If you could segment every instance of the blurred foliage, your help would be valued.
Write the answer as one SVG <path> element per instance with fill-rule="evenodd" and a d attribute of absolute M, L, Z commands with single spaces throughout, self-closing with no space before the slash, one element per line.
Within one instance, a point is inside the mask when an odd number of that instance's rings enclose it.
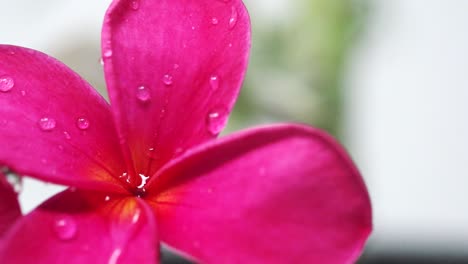
<path fill-rule="evenodd" d="M 228 130 L 236 130 L 253 124 L 281 121 L 292 121 L 306 123 L 322 128 L 339 137 L 341 132 L 340 127 L 342 115 L 342 75 L 346 60 L 353 42 L 360 31 L 366 12 L 366 3 L 362 1 L 338 0 L 306 0 L 284 1 L 285 8 L 281 6 L 282 0 L 274 1 L 279 3 L 277 10 L 263 16 L 257 16 L 256 11 L 262 10 L 268 2 L 250 0 L 246 2 L 252 17 L 253 44 L 249 69 L 240 97 L 231 117 Z"/>

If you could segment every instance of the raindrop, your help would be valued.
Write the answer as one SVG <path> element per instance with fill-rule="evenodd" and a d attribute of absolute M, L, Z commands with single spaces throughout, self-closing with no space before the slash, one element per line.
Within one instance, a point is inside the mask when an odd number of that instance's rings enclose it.
<path fill-rule="evenodd" d="M 169 74 L 165 74 L 162 79 L 163 83 L 168 86 L 172 84 L 173 83 L 172 76 Z"/>
<path fill-rule="evenodd" d="M 218 19 L 216 17 L 212 17 L 211 20 L 211 24 L 216 25 L 219 23 Z"/>
<path fill-rule="evenodd" d="M 26 91 L 24 90 L 22 90 L 20 91 L 22 96 L 25 96 L 26 95 Z"/>
<path fill-rule="evenodd" d="M 216 75 L 211 75 L 210 78 L 209 83 L 210 81 L 210 85 L 213 90 L 217 90 L 219 87 L 219 77 Z"/>
<path fill-rule="evenodd" d="M 229 20 L 229 29 L 233 29 L 235 26 L 237 22 L 238 18 L 238 14 L 236 8 L 233 6 L 231 9 L 231 16 Z"/>
<path fill-rule="evenodd" d="M 206 120 L 208 130 L 212 135 L 216 135 L 219 134 L 226 124 L 228 119 L 228 114 L 226 109 L 224 108 L 216 108 L 208 113 Z"/>
<path fill-rule="evenodd" d="M 56 121 L 52 118 L 46 117 L 44 117 L 40 119 L 38 123 L 39 123 L 39 127 L 44 131 L 50 131 L 54 129 L 56 125 Z"/>
<path fill-rule="evenodd" d="M 53 224 L 53 229 L 55 233 L 59 239 L 64 241 L 73 239 L 76 235 L 77 231 L 77 226 L 74 220 L 70 217 L 60 217 L 55 220 Z"/>
<path fill-rule="evenodd" d="M 7 76 L 1 76 L 0 79 L 0 91 L 2 92 L 6 92 L 10 91 L 13 87 L 15 83 L 14 84 L 14 80 L 11 77 Z"/>
<path fill-rule="evenodd" d="M 107 49 L 109 50 L 104 51 L 103 56 L 103 58 L 109 58 L 111 57 L 113 53 L 111 49 Z"/>
<path fill-rule="evenodd" d="M 136 95 L 137 99 L 141 102 L 146 102 L 150 100 L 151 99 L 151 95 L 149 89 L 144 86 L 140 86 L 138 87 L 137 88 Z"/>
<path fill-rule="evenodd" d="M 89 120 L 85 118 L 82 117 L 77 119 L 77 123 L 76 123 L 78 128 L 82 130 L 85 130 L 89 128 L 90 124 Z"/>
<path fill-rule="evenodd" d="M 134 0 L 132 1 L 131 1 L 130 5 L 131 9 L 136 10 L 138 10 L 140 6 L 140 1 L 138 0 Z"/>
<path fill-rule="evenodd" d="M 109 202 L 110 200 L 111 199 L 109 195 L 106 195 L 104 199 L 107 203 L 108 200 Z"/>

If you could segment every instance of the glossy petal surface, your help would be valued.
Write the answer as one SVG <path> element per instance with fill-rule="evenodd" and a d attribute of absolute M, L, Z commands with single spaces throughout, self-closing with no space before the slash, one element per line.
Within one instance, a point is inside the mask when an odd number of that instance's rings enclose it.
<path fill-rule="evenodd" d="M 21 212 L 19 204 L 17 198 L 17 194 L 12 187 L 7 181 L 4 174 L 0 173 L 0 240 L 3 235 L 18 218 L 21 217 Z"/>
<path fill-rule="evenodd" d="M 152 175 L 163 164 L 189 147 L 217 136 L 226 123 L 228 115 L 238 94 L 246 68 L 250 42 L 250 27 L 247 11 L 240 0 L 225 1 L 205 0 L 196 1 L 188 0 L 160 0 L 156 1 L 142 0 L 122 0 L 113 2 L 105 18 L 102 40 L 102 49 L 105 71 L 112 107 L 118 123 L 118 128 L 127 162 L 135 160 L 135 174 Z"/>
<path fill-rule="evenodd" d="M 12 46 L 0 45 L 0 147 L 0 163 L 21 174 L 60 184 L 90 189 L 98 189 L 124 191 L 116 178 L 125 171 L 109 106 L 100 95 L 74 72 L 53 58 L 33 50 Z"/>
<path fill-rule="evenodd" d="M 103 195 L 96 193 L 85 193 L 77 191 L 65 191 L 50 199 L 34 211 L 21 219 L 5 237 L 5 242 L 0 249 L 0 263 L 66 263 L 70 264 L 93 263 L 158 263 L 159 251 L 154 215 L 147 205 L 139 199 L 112 196 L 108 199 Z"/>
<path fill-rule="evenodd" d="M 289 125 L 271 126 L 247 131 L 201 146 L 168 165 L 150 187 L 156 187 L 148 198 L 157 212 L 161 240 L 205 263 L 351 263 L 358 257 L 371 230 L 371 206 L 363 180 L 344 150 L 331 138 L 322 132 L 301 126 Z"/>

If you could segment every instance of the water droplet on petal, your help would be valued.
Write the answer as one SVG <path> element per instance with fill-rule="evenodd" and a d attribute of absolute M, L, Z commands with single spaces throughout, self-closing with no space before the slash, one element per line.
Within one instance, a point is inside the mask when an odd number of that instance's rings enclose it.
<path fill-rule="evenodd" d="M 99 60 L 99 64 L 102 66 L 104 66 L 104 60 L 102 56 Z"/>
<path fill-rule="evenodd" d="M 54 221 L 53 225 L 53 229 L 55 233 L 59 239 L 64 241 L 73 239 L 76 235 L 77 231 L 77 226 L 75 221 L 70 217 L 59 217 Z"/>
<path fill-rule="evenodd" d="M 177 63 L 173 65 L 173 69 L 178 69 L 179 67 L 179 63 L 178 65 Z"/>
<path fill-rule="evenodd" d="M 236 8 L 233 6 L 231 9 L 231 16 L 229 20 L 229 29 L 233 29 L 235 26 L 237 22 L 238 18 L 238 14 Z"/>
<path fill-rule="evenodd" d="M 108 200 L 109 202 L 110 200 L 111 199 L 109 195 L 106 195 L 104 199 L 107 203 Z"/>
<path fill-rule="evenodd" d="M 63 145 L 58 145 L 58 149 L 62 151 L 64 150 L 64 149 Z"/>
<path fill-rule="evenodd" d="M 164 84 L 168 86 L 172 84 L 173 83 L 172 76 L 170 74 L 166 74 L 164 75 L 162 80 Z"/>
<path fill-rule="evenodd" d="M 131 0 L 130 7 L 134 10 L 138 10 L 140 5 L 140 1 L 138 0 L 133 0 L 132 2 Z"/>
<path fill-rule="evenodd" d="M 41 130 L 46 131 L 50 131 L 54 129 L 56 125 L 56 121 L 52 118 L 46 117 L 44 117 L 40 119 L 38 123 Z"/>
<path fill-rule="evenodd" d="M 216 108 L 209 112 L 206 119 L 207 126 L 208 130 L 212 135 L 216 135 L 220 133 L 221 131 L 225 126 L 228 120 L 228 114 L 226 109 L 224 108 Z"/>
<path fill-rule="evenodd" d="M 113 53 L 111 49 L 107 49 L 109 50 L 104 51 L 103 56 L 103 58 L 109 58 L 111 57 Z"/>
<path fill-rule="evenodd" d="M 9 92 L 14 86 L 14 81 L 11 77 L 7 76 L 1 76 L 0 79 L 0 91 L 3 92 Z"/>
<path fill-rule="evenodd" d="M 151 98 L 150 90 L 146 87 L 144 86 L 140 86 L 138 87 L 137 88 L 136 95 L 137 99 L 141 102 L 146 102 L 150 100 Z"/>
<path fill-rule="evenodd" d="M 211 75 L 210 78 L 209 83 L 210 81 L 210 85 L 213 90 L 217 90 L 219 87 L 219 77 L 216 75 Z"/>
<path fill-rule="evenodd" d="M 25 90 L 21 90 L 20 92 L 22 96 L 25 96 L 26 95 L 26 91 Z"/>
<path fill-rule="evenodd" d="M 83 117 L 77 119 L 77 123 L 76 123 L 78 128 L 82 130 L 85 130 L 89 128 L 90 124 L 89 120 Z"/>
<path fill-rule="evenodd" d="M 219 21 L 218 18 L 214 17 L 212 17 L 211 20 L 211 24 L 216 25 L 220 22 Z"/>

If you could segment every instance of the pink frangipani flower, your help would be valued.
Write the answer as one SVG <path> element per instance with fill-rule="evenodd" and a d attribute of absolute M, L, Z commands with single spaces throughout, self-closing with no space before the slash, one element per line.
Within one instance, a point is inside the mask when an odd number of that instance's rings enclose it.
<path fill-rule="evenodd" d="M 7 180 L 5 175 L 0 166 L 0 227 L 0 240 L 1 240 L 6 231 L 12 226 L 17 219 L 21 217 L 21 212 L 17 197 L 17 193 L 12 186 Z"/>
<path fill-rule="evenodd" d="M 216 139 L 226 122 L 240 88 L 246 70 L 250 45 L 250 27 L 248 15 L 241 0 L 116 0 L 111 5 L 105 17 L 102 35 L 102 53 L 110 105 L 86 82 L 60 62 L 37 51 L 14 46 L 0 45 L 0 162 L 16 173 L 72 187 L 48 200 L 32 212 L 18 220 L 8 231 L 0 245 L 0 263 L 157 263 L 159 258 L 159 243 L 163 242 L 190 258 L 202 263 L 350 263 L 357 259 L 371 230 L 371 206 L 364 182 L 348 155 L 331 137 L 316 129 L 296 124 L 282 124 L 251 129 Z"/>

